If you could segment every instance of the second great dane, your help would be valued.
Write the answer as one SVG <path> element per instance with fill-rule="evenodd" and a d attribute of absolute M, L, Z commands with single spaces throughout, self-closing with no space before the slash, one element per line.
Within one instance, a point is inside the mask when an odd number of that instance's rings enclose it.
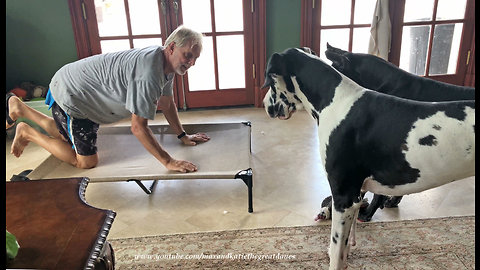
<path fill-rule="evenodd" d="M 332 66 L 361 86 L 378 92 L 414 100 L 432 102 L 437 101 L 471 100 L 475 100 L 475 88 L 464 86 L 459 86 L 442 82 L 412 74 L 399 68 L 391 63 L 373 55 L 358 53 L 353 53 L 339 49 L 327 44 L 327 50 L 324 52 L 328 59 L 332 61 Z"/>
<path fill-rule="evenodd" d="M 303 108 L 312 116 L 318 126 L 319 150 L 331 189 L 333 202 L 331 236 L 329 251 L 330 259 L 330 269 L 344 269 L 350 244 L 349 239 L 350 232 L 354 237 L 356 216 L 362 203 L 362 191 L 368 191 L 379 194 L 399 196 L 429 189 L 475 174 L 475 101 L 433 102 L 419 102 L 396 97 L 363 88 L 315 56 L 301 49 L 292 48 L 280 53 L 275 53 L 270 57 L 265 73 L 265 82 L 263 87 L 270 87 L 264 99 L 265 110 L 271 118 L 289 119 L 296 110 Z"/>

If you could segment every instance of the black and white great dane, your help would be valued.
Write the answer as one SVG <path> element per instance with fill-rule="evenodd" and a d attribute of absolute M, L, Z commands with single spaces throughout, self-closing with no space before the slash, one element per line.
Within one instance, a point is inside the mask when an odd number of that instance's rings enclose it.
<path fill-rule="evenodd" d="M 360 53 L 353 53 L 334 47 L 327 43 L 327 50 L 324 52 L 328 59 L 332 61 L 332 66 L 339 71 L 363 87 L 383 93 L 413 100 L 434 102 L 435 101 L 475 100 L 475 88 L 463 86 L 459 86 L 441 82 L 412 74 L 403 70 L 379 57 L 373 55 Z M 370 221 L 375 212 L 378 208 L 389 207 L 396 207 L 401 200 L 403 196 L 388 196 L 375 194 L 368 207 L 360 209 L 359 213 L 358 220 L 363 221 Z M 322 208 L 314 220 L 330 219 L 331 207 L 331 198 L 327 197 L 322 204 Z"/>
<path fill-rule="evenodd" d="M 262 88 L 271 87 L 263 100 L 267 114 L 273 118 L 288 119 L 297 110 L 303 107 L 311 115 L 318 125 L 319 147 L 320 156 L 327 175 L 332 194 L 333 206 L 331 236 L 329 251 L 330 261 L 330 269 L 344 269 L 350 244 L 355 244 L 355 223 L 358 210 L 362 203 L 361 191 L 368 191 L 379 194 L 399 196 L 429 189 L 475 174 L 475 101 L 431 102 L 421 102 L 404 99 L 363 88 L 312 54 L 306 49 L 289 48 L 282 53 L 274 53 L 269 60 L 265 73 L 265 82 Z M 350 232 L 352 237 L 349 242 Z"/>

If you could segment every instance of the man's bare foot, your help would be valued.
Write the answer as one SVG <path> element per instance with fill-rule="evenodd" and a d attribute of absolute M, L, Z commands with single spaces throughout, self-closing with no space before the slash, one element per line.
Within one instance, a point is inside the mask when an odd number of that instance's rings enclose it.
<path fill-rule="evenodd" d="M 21 109 L 20 106 L 24 105 L 23 104 L 23 102 L 16 96 L 11 96 L 8 100 L 8 105 L 9 117 L 13 120 L 15 121 L 18 117 L 19 119 L 19 113 Z M 6 123 L 6 130 L 16 124 L 14 123 L 13 123 L 9 125 L 7 120 Z"/>
<path fill-rule="evenodd" d="M 17 157 L 17 158 L 20 157 L 23 152 L 23 151 L 28 144 L 30 142 L 26 139 L 26 135 L 27 129 L 32 128 L 23 122 L 21 122 L 17 124 L 15 136 L 11 147 L 11 153 Z"/>

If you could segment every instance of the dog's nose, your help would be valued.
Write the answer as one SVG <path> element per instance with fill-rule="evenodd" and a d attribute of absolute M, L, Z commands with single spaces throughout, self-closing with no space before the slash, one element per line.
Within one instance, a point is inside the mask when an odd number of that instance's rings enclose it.
<path fill-rule="evenodd" d="M 267 111 L 270 117 L 272 118 L 281 117 L 286 117 L 284 107 L 279 103 L 275 103 L 275 104 L 268 106 Z"/>
<path fill-rule="evenodd" d="M 267 105 L 267 112 L 270 117 L 273 118 L 275 117 L 275 112 L 274 107 L 273 105 L 269 105 L 268 107 Z"/>

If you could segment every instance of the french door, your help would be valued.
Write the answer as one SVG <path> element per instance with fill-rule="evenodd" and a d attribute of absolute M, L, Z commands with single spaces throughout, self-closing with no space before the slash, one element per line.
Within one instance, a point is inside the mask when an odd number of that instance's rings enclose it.
<path fill-rule="evenodd" d="M 399 67 L 412 73 L 437 80 L 459 85 L 474 86 L 474 79 L 470 74 L 474 73 L 474 57 L 475 0 L 389 0 L 389 14 L 391 22 L 391 47 L 388 60 Z M 356 53 L 367 53 L 371 23 L 377 0 L 302 0 L 302 26 L 301 45 L 310 47 L 318 51 L 321 58 L 325 59 L 325 50 L 327 42 L 336 47 Z"/>
<path fill-rule="evenodd" d="M 390 60 L 401 68 L 415 74 L 454 84 L 474 86 L 468 83 L 468 70 L 472 63 L 474 47 L 475 0 L 425 0 L 421 1 L 407 0 L 399 1 L 390 1 L 391 9 L 396 11 L 392 20 L 392 50 L 390 54 Z"/>
<path fill-rule="evenodd" d="M 176 11 L 175 1 L 173 6 L 178 17 L 171 23 L 175 25 L 182 24 L 188 27 L 195 29 L 204 34 L 202 55 L 184 77 L 182 81 L 184 86 L 185 100 L 187 106 L 192 108 L 196 107 L 253 104 L 254 97 L 253 92 L 253 42 L 251 42 L 252 32 L 252 23 L 251 1 L 233 0 L 181 0 Z"/>
<path fill-rule="evenodd" d="M 79 58 L 97 54 L 156 45 L 162 45 L 170 33 L 180 25 L 185 25 L 204 34 L 203 49 L 201 55 L 194 66 L 190 68 L 186 75 L 181 76 L 177 75 L 175 79 L 174 90 L 175 99 L 179 108 L 192 108 L 243 105 L 254 104 L 254 84 L 255 80 L 254 61 L 254 36 L 253 32 L 254 14 L 254 2 L 249 0 L 95 0 L 70 0 L 70 7 Z"/>

